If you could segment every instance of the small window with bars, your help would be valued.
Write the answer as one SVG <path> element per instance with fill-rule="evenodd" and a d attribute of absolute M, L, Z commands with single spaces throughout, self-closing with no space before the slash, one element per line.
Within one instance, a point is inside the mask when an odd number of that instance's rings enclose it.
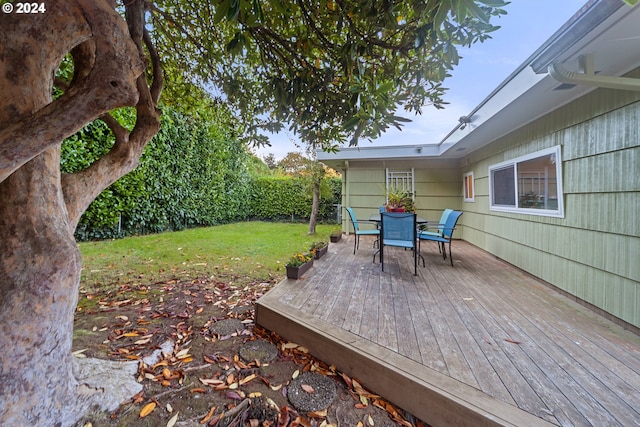
<path fill-rule="evenodd" d="M 414 176 L 414 169 L 402 171 L 393 171 L 386 168 L 386 189 L 387 193 L 391 191 L 396 192 L 409 192 L 415 199 Z"/>

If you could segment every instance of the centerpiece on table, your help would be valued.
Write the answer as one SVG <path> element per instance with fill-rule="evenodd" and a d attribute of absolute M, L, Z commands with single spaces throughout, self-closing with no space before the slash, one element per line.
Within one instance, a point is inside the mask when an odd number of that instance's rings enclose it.
<path fill-rule="evenodd" d="M 314 259 L 319 259 L 327 253 L 328 249 L 328 242 L 324 241 L 317 241 L 319 242 L 314 242 L 311 246 L 309 250 L 314 254 Z"/>
<path fill-rule="evenodd" d="M 289 260 L 286 265 L 287 278 L 293 279 L 297 279 L 301 278 L 303 274 L 313 266 L 314 255 L 310 252 L 302 252 L 293 255 Z"/>
<path fill-rule="evenodd" d="M 387 203 L 385 206 L 385 210 L 388 212 L 414 212 L 415 210 L 412 193 L 408 191 L 400 189 L 392 189 L 387 192 Z"/>

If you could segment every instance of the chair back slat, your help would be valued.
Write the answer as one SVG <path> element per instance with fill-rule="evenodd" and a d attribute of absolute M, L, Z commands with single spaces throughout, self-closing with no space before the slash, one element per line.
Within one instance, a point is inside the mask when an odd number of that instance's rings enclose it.
<path fill-rule="evenodd" d="M 357 220 L 354 212 L 352 208 L 350 207 L 346 207 L 346 209 L 350 217 L 351 222 L 355 232 L 359 231 L 358 221 Z"/>
<path fill-rule="evenodd" d="M 439 221 L 439 224 L 437 228 L 441 235 L 449 216 L 453 210 L 448 208 L 443 211 L 443 212 Z"/>
<path fill-rule="evenodd" d="M 443 237 L 448 238 L 446 239 L 451 239 L 454 230 L 456 226 L 457 222 L 459 218 L 463 212 L 459 211 L 452 211 L 449 215 L 445 223 L 445 225 L 442 231 Z"/>

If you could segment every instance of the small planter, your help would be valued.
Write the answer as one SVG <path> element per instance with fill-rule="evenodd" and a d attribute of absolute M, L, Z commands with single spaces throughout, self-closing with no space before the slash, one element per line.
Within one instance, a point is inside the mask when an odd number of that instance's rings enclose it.
<path fill-rule="evenodd" d="M 341 231 L 336 233 L 331 233 L 330 238 L 330 242 L 332 243 L 336 243 L 341 240 L 342 235 Z"/>
<path fill-rule="evenodd" d="M 292 279 L 297 279 L 301 278 L 303 274 L 313 266 L 313 258 L 305 263 L 299 266 L 295 267 L 290 266 L 286 266 L 287 278 Z"/>
<path fill-rule="evenodd" d="M 320 248 L 316 248 L 314 259 L 319 259 L 327 253 L 328 249 L 328 245 L 327 245 Z"/>

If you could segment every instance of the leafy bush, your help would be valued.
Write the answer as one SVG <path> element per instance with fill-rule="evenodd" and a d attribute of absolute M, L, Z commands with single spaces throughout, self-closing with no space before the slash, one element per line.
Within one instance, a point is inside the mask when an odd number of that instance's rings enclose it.
<path fill-rule="evenodd" d="M 135 234 L 142 234 L 239 221 L 251 218 L 271 220 L 299 220 L 309 218 L 311 207 L 311 193 L 306 189 L 307 185 L 302 178 L 251 176 L 247 165 L 256 162 L 244 144 L 232 136 L 226 116 L 198 119 L 187 116 L 169 108 L 163 108 L 161 129 L 145 148 L 138 167 L 105 190 L 90 206 L 81 219 L 76 232 L 77 240 L 103 239 Z M 62 147 L 61 166 L 63 172 L 70 173 L 85 169 L 113 146 L 114 139 L 108 127 L 102 121 L 95 121 L 64 142 Z M 335 202 L 340 200 L 341 180 L 330 179 L 332 198 L 321 200 L 319 220 L 335 219 Z M 129 108 L 116 111 L 117 119 L 126 126 L 132 126 L 135 112 Z"/>

